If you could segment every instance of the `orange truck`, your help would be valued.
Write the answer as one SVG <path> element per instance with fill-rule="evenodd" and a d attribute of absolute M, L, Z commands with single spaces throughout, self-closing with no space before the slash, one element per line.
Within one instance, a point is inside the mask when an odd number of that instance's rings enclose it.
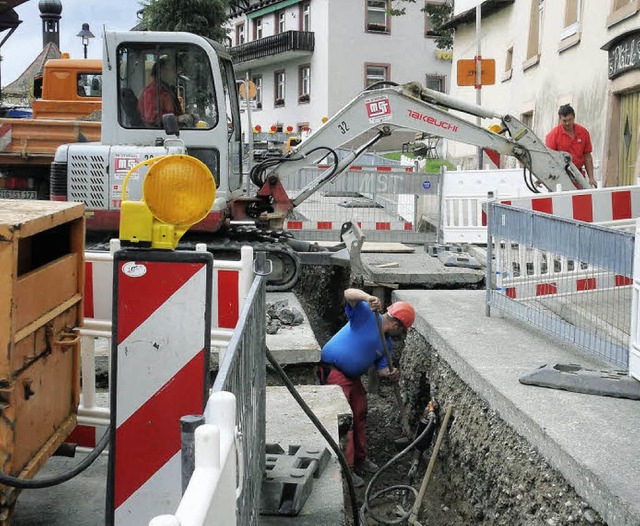
<path fill-rule="evenodd" d="M 19 199 L 48 199 L 50 169 L 57 147 L 65 143 L 99 141 L 101 132 L 100 118 L 102 82 L 102 60 L 61 58 L 47 61 L 42 75 L 34 80 L 32 118 L 0 118 L 0 198 Z"/>

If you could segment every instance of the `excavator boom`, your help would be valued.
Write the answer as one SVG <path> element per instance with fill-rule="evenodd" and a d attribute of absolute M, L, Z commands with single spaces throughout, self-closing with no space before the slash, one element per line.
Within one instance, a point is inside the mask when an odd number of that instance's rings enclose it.
<path fill-rule="evenodd" d="M 590 188 L 588 180 L 572 163 L 568 153 L 552 151 L 536 136 L 532 130 L 512 116 L 498 114 L 492 111 L 422 87 L 419 83 L 412 82 L 404 85 L 364 91 L 349 103 L 273 168 L 269 175 L 282 179 L 302 168 L 321 160 L 341 146 L 356 140 L 366 133 L 368 138 L 361 146 L 339 161 L 333 166 L 322 174 L 298 195 L 292 203 L 297 206 L 322 186 L 334 179 L 360 155 L 379 140 L 397 130 L 412 130 L 479 147 L 515 157 L 550 191 Z M 456 115 L 450 109 L 472 115 L 501 120 L 502 133 L 494 133 Z"/>

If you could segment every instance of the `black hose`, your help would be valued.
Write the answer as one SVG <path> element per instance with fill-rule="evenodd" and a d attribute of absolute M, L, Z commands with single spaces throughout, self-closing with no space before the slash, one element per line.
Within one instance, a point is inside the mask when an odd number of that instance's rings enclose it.
<path fill-rule="evenodd" d="M 353 526 L 360 526 L 358 511 L 357 500 L 352 479 L 350 475 L 351 471 L 349 467 L 346 459 L 339 446 L 328 432 L 297 391 L 291 381 L 270 352 L 266 347 L 266 355 L 271 365 L 275 370 L 293 397 L 297 402 L 331 447 L 337 456 L 344 473 L 349 474 L 345 477 L 347 483 L 353 516 Z"/>
<path fill-rule="evenodd" d="M 402 451 L 390 460 L 375 473 L 371 479 L 366 489 L 364 499 L 364 503 L 360 511 L 362 520 L 366 520 L 366 512 L 373 519 L 380 524 L 389 525 L 399 524 L 407 520 L 411 514 L 411 509 L 399 518 L 391 520 L 383 519 L 377 516 L 370 508 L 370 503 L 376 499 L 390 492 L 401 490 L 408 492 L 412 492 L 417 499 L 418 492 L 412 485 L 395 485 L 383 489 L 370 496 L 371 490 L 375 482 L 385 470 L 411 451 L 428 433 L 432 433 L 436 423 L 435 417 L 430 419 L 429 423 L 419 435 Z"/>
<path fill-rule="evenodd" d="M 367 87 L 364 91 L 368 91 L 377 89 L 381 87 L 388 86 L 398 86 L 399 84 L 393 81 L 388 81 L 384 80 L 386 81 L 379 81 L 372 84 Z"/>
<path fill-rule="evenodd" d="M 99 456 L 109 443 L 110 432 L 110 428 L 108 428 L 94 449 L 79 463 L 72 469 L 62 474 L 47 478 L 33 479 L 25 479 L 1 473 L 0 474 L 0 484 L 20 489 L 40 489 L 47 488 L 61 484 L 77 476 L 89 467 Z"/>
<path fill-rule="evenodd" d="M 295 156 L 278 158 L 268 159 L 253 166 L 250 172 L 250 179 L 252 183 L 260 188 L 266 183 L 266 171 L 270 168 L 285 162 L 300 161 L 303 157 L 300 155 L 293 155 Z M 319 150 L 326 150 L 333 156 L 334 160 L 332 175 L 337 169 L 337 165 L 339 160 L 337 152 L 329 147 L 323 146 L 319 146 L 306 153 L 307 156 Z"/>
<path fill-rule="evenodd" d="M 537 187 L 533 178 L 533 174 L 530 169 L 527 170 L 526 166 L 523 166 L 523 176 L 525 184 L 529 190 L 533 193 L 540 193 L 540 191 Z M 529 150 L 525 150 L 525 154 L 528 160 L 528 165 L 531 166 L 532 164 L 531 154 L 530 154 Z"/>

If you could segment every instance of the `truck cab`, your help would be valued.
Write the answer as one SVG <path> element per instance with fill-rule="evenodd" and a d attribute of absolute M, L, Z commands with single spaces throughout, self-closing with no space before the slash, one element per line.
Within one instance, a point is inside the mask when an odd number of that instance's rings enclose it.
<path fill-rule="evenodd" d="M 172 153 L 186 153 L 202 161 L 213 173 L 218 191 L 212 211 L 215 215 L 202 223 L 203 228 L 216 230 L 227 214 L 227 201 L 241 194 L 241 140 L 240 117 L 235 78 L 230 55 L 222 45 L 200 36 L 178 32 L 107 32 L 104 40 L 102 98 L 102 123 L 100 143 L 63 144 L 57 151 L 51 174 L 53 199 L 67 199 L 85 202 L 89 213 L 86 227 L 96 230 L 116 230 L 124 177 L 133 166 L 149 158 Z M 162 116 L 172 112 L 180 123 L 179 137 L 169 136 L 164 130 Z M 128 199 L 140 198 L 142 177 L 130 179 L 128 186 Z"/>
<path fill-rule="evenodd" d="M 34 95 L 35 99 L 32 104 L 33 119 L 57 119 L 70 120 L 89 115 L 93 112 L 101 109 L 102 83 L 102 61 L 91 59 L 76 59 L 63 58 L 48 60 L 45 65 L 42 76 L 34 78 Z"/>

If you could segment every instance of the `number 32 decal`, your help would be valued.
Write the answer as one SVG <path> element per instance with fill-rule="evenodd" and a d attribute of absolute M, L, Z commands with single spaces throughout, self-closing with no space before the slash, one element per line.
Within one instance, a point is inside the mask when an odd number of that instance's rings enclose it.
<path fill-rule="evenodd" d="M 348 125 L 345 121 L 343 121 L 338 124 L 338 128 L 342 134 L 346 134 L 350 129 Z"/>

